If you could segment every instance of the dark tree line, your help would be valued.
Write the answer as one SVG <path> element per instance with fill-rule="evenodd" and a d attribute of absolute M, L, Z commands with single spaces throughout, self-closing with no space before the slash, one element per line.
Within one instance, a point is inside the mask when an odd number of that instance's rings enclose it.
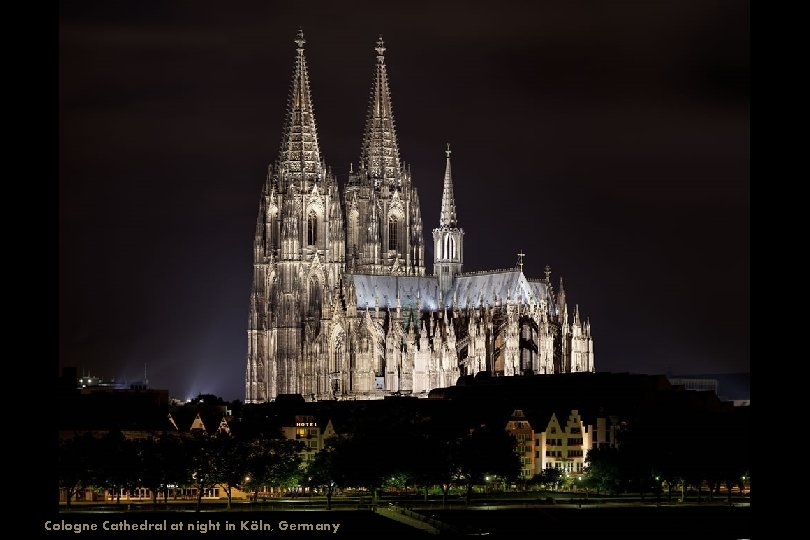
<path fill-rule="evenodd" d="M 471 429 L 449 423 L 417 417 L 411 418 L 393 418 L 387 422 L 359 426 L 352 436 L 334 438 L 328 442 L 325 449 L 318 453 L 306 472 L 306 484 L 323 488 L 327 496 L 327 504 L 331 506 L 331 497 L 336 487 L 364 487 L 375 495 L 382 487 L 421 488 L 426 496 L 432 486 L 440 487 L 445 503 L 451 486 L 465 487 L 468 502 L 474 486 L 483 483 L 486 475 L 493 475 L 510 482 L 518 476 L 521 465 L 515 450 L 515 439 L 502 428 L 494 429 L 483 426 Z"/>
<path fill-rule="evenodd" d="M 748 410 L 736 409 L 731 411 L 686 413 L 674 411 L 641 418 L 620 435 L 619 448 L 601 448 L 591 450 L 588 455 L 587 481 L 589 487 L 609 493 L 638 492 L 643 499 L 648 494 L 653 494 L 660 500 L 666 486 L 667 498 L 671 502 L 674 489 L 680 484 L 684 496 L 689 485 L 697 490 L 698 503 L 703 499 L 703 485 L 708 485 L 707 496 L 711 500 L 723 484 L 727 489 L 729 501 L 733 487 L 743 490 L 744 477 L 750 477 Z"/>
<path fill-rule="evenodd" d="M 521 469 L 514 438 L 504 430 L 481 426 L 471 429 L 431 420 L 401 418 L 384 424 L 360 425 L 354 435 L 331 438 L 324 448 L 306 468 L 301 466 L 302 443 L 254 431 L 244 430 L 239 437 L 222 432 L 213 433 L 164 434 L 143 439 L 128 440 L 118 431 L 99 437 L 83 434 L 61 442 L 59 452 L 60 487 L 66 489 L 68 509 L 77 490 L 84 488 L 106 489 L 120 501 L 120 491 L 141 487 L 150 489 L 153 504 L 157 506 L 160 495 L 167 503 L 171 486 L 196 488 L 198 510 L 205 490 L 218 484 L 225 491 L 230 509 L 234 487 L 249 492 L 254 503 L 262 486 L 290 487 L 300 485 L 323 488 L 329 508 L 336 488 L 355 487 L 365 488 L 376 496 L 380 488 L 390 486 L 423 488 L 426 498 L 429 487 L 439 486 L 446 500 L 451 486 L 464 487 L 469 501 L 474 486 L 483 483 L 485 476 L 492 475 L 504 481 L 513 481 Z"/>
<path fill-rule="evenodd" d="M 66 492 L 68 509 L 77 491 L 86 488 L 103 489 L 115 494 L 116 502 L 120 504 L 120 491 L 141 487 L 149 489 L 153 504 L 157 505 L 161 493 L 165 504 L 168 500 L 170 486 L 196 488 L 198 510 L 205 490 L 219 484 L 225 490 L 230 510 L 233 488 L 239 486 L 256 494 L 261 486 L 279 486 L 287 484 L 299 474 L 301 443 L 280 438 L 252 438 L 236 437 L 224 432 L 209 434 L 202 432 L 183 434 L 163 434 L 142 439 L 128 440 L 117 430 L 97 438 L 88 432 L 60 442 L 58 455 L 59 465 L 59 484 Z"/>

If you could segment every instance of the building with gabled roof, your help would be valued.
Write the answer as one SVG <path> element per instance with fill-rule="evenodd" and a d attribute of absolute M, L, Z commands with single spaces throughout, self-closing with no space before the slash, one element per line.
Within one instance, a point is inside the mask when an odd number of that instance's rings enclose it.
<path fill-rule="evenodd" d="M 232 418 L 228 413 L 225 405 L 213 405 L 198 403 L 196 404 L 184 404 L 180 406 L 172 408 L 169 413 L 169 420 L 177 431 L 182 433 L 199 431 L 204 433 L 211 434 L 223 431 L 230 434 L 230 422 Z"/>

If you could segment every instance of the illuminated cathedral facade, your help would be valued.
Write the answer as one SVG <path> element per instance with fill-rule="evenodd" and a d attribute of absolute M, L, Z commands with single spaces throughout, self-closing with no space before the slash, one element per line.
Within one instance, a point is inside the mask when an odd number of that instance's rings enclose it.
<path fill-rule="evenodd" d="M 553 288 L 548 267 L 541 279 L 528 279 L 523 272 L 522 254 L 516 269 L 463 273 L 464 235 L 456 211 L 451 170 L 451 151 L 447 148 L 440 217 L 432 235 L 434 258 L 432 275 L 426 274 L 425 247 L 419 196 L 408 167 L 400 160 L 382 39 L 376 45 L 376 66 L 359 163 L 341 188 L 321 156 L 310 90 L 303 35 L 299 32 L 285 127 L 277 161 L 270 166 L 261 195 L 254 247 L 254 272 L 249 313 L 245 400 L 248 404 L 271 401 L 281 394 L 300 394 L 310 400 L 339 399 L 377 399 L 389 395 L 426 396 L 431 389 L 454 385 L 459 377 L 485 372 L 494 377 L 595 371 L 590 322 L 581 318 L 578 307 L 569 312 L 562 280 Z"/>

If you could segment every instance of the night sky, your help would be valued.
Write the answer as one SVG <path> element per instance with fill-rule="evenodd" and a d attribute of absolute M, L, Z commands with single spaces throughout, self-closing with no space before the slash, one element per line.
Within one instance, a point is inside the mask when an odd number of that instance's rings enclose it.
<path fill-rule="evenodd" d="M 438 223 L 446 142 L 451 143 L 457 210 L 465 235 L 465 271 L 512 267 L 523 249 L 528 277 L 541 277 L 548 263 L 555 283 L 563 274 L 571 310 L 575 303 L 591 319 L 597 370 L 648 373 L 723 373 L 749 371 L 749 5 L 745 1 L 527 2 L 409 2 L 398 10 L 383 2 L 197 2 L 61 1 L 59 47 L 59 262 L 60 364 L 104 377 L 133 380 L 142 376 L 146 362 L 150 384 L 182 399 L 202 392 L 243 399 L 248 303 L 252 274 L 252 245 L 261 185 L 279 147 L 295 53 L 294 36 L 302 26 L 322 154 L 342 185 L 359 155 L 375 61 L 374 43 L 383 34 L 401 157 L 410 165 L 420 195 L 428 261 L 432 261 L 431 232 Z"/>

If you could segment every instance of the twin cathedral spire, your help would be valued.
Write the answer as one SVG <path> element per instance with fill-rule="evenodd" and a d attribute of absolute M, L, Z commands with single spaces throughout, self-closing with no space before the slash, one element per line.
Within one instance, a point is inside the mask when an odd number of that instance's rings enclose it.
<path fill-rule="evenodd" d="M 341 201 L 333 201 L 332 215 L 324 216 L 320 210 L 325 204 L 309 208 L 297 208 L 287 196 L 288 211 L 278 204 L 280 222 L 269 225 L 280 230 L 268 232 L 269 239 L 282 239 L 276 245 L 271 243 L 269 255 L 277 255 L 284 259 L 282 251 L 292 260 L 307 260 L 305 252 L 302 257 L 295 254 L 308 246 L 320 246 L 319 238 L 328 233 L 322 221 L 326 219 L 345 229 L 342 235 L 333 227 L 329 229 L 332 237 L 341 236 L 343 253 L 332 253 L 334 261 L 342 260 L 349 272 L 381 274 L 425 275 L 425 252 L 419 194 L 411 179 L 410 169 L 401 162 L 384 53 L 386 49 L 381 36 L 375 45 L 376 63 L 358 168 L 351 167 Z M 275 169 L 270 168 L 265 193 L 323 195 L 337 190 L 336 180 L 326 165 L 320 151 L 304 47 L 306 40 L 299 29 L 294 68 L 281 144 Z M 440 227 L 434 231 L 434 240 L 441 237 L 435 252 L 435 260 L 450 279 L 461 270 L 463 230 L 458 229 L 450 166 L 450 151 L 448 145 Z M 305 216 L 295 215 L 299 210 L 307 210 Z M 345 208 L 345 224 L 342 213 Z"/>

